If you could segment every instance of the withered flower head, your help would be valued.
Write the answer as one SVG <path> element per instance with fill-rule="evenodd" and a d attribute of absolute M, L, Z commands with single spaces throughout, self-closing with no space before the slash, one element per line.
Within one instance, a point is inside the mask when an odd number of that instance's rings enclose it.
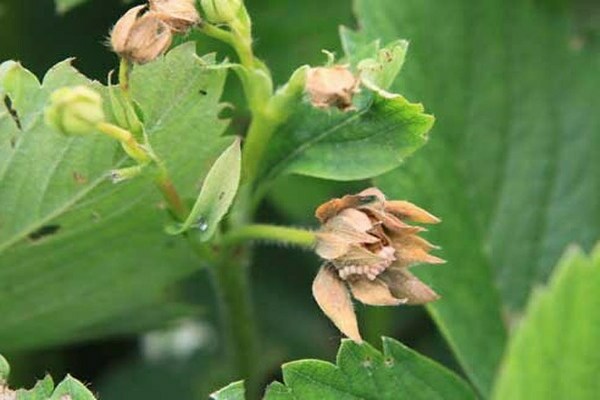
<path fill-rule="evenodd" d="M 374 187 L 355 195 L 349 195 L 325 203 L 316 210 L 316 215 L 322 224 L 318 237 L 316 252 L 325 261 L 313 283 L 313 295 L 323 311 L 345 335 L 356 341 L 361 339 L 350 295 L 364 304 L 378 306 L 406 304 L 416 305 L 430 302 L 440 298 L 437 294 L 409 271 L 409 267 L 419 263 L 441 264 L 445 261 L 428 253 L 436 247 L 417 235 L 423 228 L 407 224 L 406 220 L 430 224 L 441 221 L 426 211 L 406 201 L 387 201 L 382 192 Z"/>
<path fill-rule="evenodd" d="M 152 11 L 147 11 L 146 5 L 141 5 L 132 8 L 121 17 L 114 27 L 111 33 L 111 44 L 114 51 L 124 58 L 135 63 L 143 64 L 154 60 L 166 52 L 172 41 L 172 32 L 170 27 L 159 13 Z"/>
<path fill-rule="evenodd" d="M 195 0 L 150 0 L 149 2 L 151 11 L 156 13 L 174 32 L 184 32 L 193 26 L 199 23 L 200 17 L 195 5 Z"/>
<path fill-rule="evenodd" d="M 11 390 L 7 387 L 3 386 L 0 381 L 0 400 L 16 400 L 17 398 L 17 394 L 16 392 Z"/>
<path fill-rule="evenodd" d="M 352 99 L 354 94 L 358 92 L 360 82 L 346 66 L 336 65 L 338 66 L 310 68 L 307 74 L 306 91 L 310 97 L 312 105 L 319 108 L 336 107 L 344 111 L 348 111 L 352 109 Z"/>

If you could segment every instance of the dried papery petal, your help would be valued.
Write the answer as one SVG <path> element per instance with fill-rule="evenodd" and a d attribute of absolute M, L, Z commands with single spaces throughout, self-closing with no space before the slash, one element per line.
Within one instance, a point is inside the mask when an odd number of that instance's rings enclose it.
<path fill-rule="evenodd" d="M 155 14 L 150 12 L 141 17 L 138 22 L 132 29 L 128 43 L 130 58 L 135 62 L 141 64 L 149 62 L 164 54 L 169 47 L 172 41 L 172 34 L 168 26 Z"/>
<path fill-rule="evenodd" d="M 423 251 L 428 252 L 435 249 L 439 249 L 439 247 L 434 245 L 421 237 L 414 235 L 408 235 L 393 233 L 390 236 L 392 245 L 397 251 L 401 251 L 405 249 L 418 249 Z"/>
<path fill-rule="evenodd" d="M 391 231 L 401 232 L 405 234 L 413 234 L 421 232 L 425 230 L 424 228 L 407 224 L 399 219 L 393 215 L 386 212 L 375 207 L 366 206 L 361 209 L 366 213 L 372 215 L 373 219 L 379 221 L 386 228 Z"/>
<path fill-rule="evenodd" d="M 399 269 L 391 268 L 381 275 L 381 279 L 387 284 L 393 296 L 402 299 L 406 299 L 406 304 L 413 305 L 422 305 L 439 299 L 440 296 L 406 269 Z"/>
<path fill-rule="evenodd" d="M 113 28 L 110 35 L 112 50 L 120 55 L 126 51 L 126 44 L 133 26 L 146 8 L 146 5 L 139 5 L 128 10 L 117 22 Z"/>
<path fill-rule="evenodd" d="M 150 9 L 155 12 L 163 21 L 167 23 L 172 30 L 176 32 L 184 32 L 193 26 L 199 23 L 200 17 L 196 8 L 194 0 L 150 0 Z"/>
<path fill-rule="evenodd" d="M 441 220 L 425 210 L 407 201 L 386 201 L 385 211 L 389 212 L 402 219 L 408 219 L 418 223 L 435 224 L 441 222 Z"/>
<path fill-rule="evenodd" d="M 341 281 L 334 268 L 328 265 L 323 265 L 319 271 L 313 283 L 312 289 L 313 295 L 320 308 L 344 335 L 359 343 L 362 341 L 358 328 L 357 320 L 349 293 L 343 281 Z"/>
<path fill-rule="evenodd" d="M 365 243 L 375 243 L 380 240 L 366 232 L 371 229 L 371 222 L 367 215 L 355 209 L 345 209 L 337 215 L 328 220 L 321 232 L 316 235 L 318 239 L 316 249 L 317 254 L 325 259 L 330 260 L 340 257 L 349 250 L 351 245 Z"/>
<path fill-rule="evenodd" d="M 355 245 L 352 245 L 346 254 L 342 257 L 333 261 L 334 265 L 339 268 L 346 266 L 377 266 L 382 265 L 386 267 L 390 265 L 395 259 L 395 257 L 391 257 L 387 254 L 377 254 L 370 251 L 364 247 Z"/>
<path fill-rule="evenodd" d="M 353 295 L 355 298 L 364 304 L 376 306 L 394 306 L 406 303 L 408 299 L 399 299 L 394 297 L 390 291 L 388 286 L 382 281 L 378 279 L 372 281 L 363 279 L 354 279 L 349 281 L 349 285 Z"/>
<path fill-rule="evenodd" d="M 357 195 L 362 196 L 372 196 L 376 197 L 379 201 L 379 202 L 383 207 L 383 203 L 386 202 L 386 198 L 383 192 L 377 188 L 376 187 L 372 187 L 362 191 Z"/>
<path fill-rule="evenodd" d="M 348 111 L 352 109 L 352 101 L 353 95 L 357 92 L 359 84 L 359 79 L 355 77 L 347 67 L 338 65 L 331 67 L 319 67 L 309 69 L 307 76 L 306 90 L 310 97 L 312 105 L 319 108 L 336 107 L 344 111 Z"/>
<path fill-rule="evenodd" d="M 405 267 L 420 263 L 437 264 L 444 264 L 446 261 L 438 257 L 429 254 L 431 244 L 424 240 L 413 235 L 414 236 L 402 236 L 392 239 L 392 245 L 396 251 L 397 258 L 402 266 Z"/>
<path fill-rule="evenodd" d="M 345 209 L 326 223 L 326 228 L 337 232 L 347 232 L 349 231 L 365 233 L 372 228 L 372 223 L 368 216 L 364 213 L 355 209 Z"/>
<path fill-rule="evenodd" d="M 352 233 L 348 232 L 342 234 L 330 232 L 320 232 L 316 234 L 317 238 L 317 242 L 315 250 L 319 256 L 326 260 L 332 260 L 342 256 L 350 250 L 351 245 L 361 243 L 371 243 L 376 242 L 380 239 L 365 233 L 355 232 Z"/>
<path fill-rule="evenodd" d="M 124 58 L 134 63 L 143 64 L 154 60 L 166 52 L 170 45 L 172 40 L 172 33 L 170 27 L 162 20 L 160 15 L 153 11 L 149 11 L 144 14 L 145 6 L 137 6 L 128 11 L 116 24 L 111 33 L 111 43 L 114 51 Z"/>
<path fill-rule="evenodd" d="M 7 387 L 1 385 L 1 381 L 0 384 L 0 400 L 15 400 L 17 399 L 16 392 L 11 390 Z"/>
<path fill-rule="evenodd" d="M 323 204 L 317 208 L 315 215 L 321 223 L 325 223 L 331 218 L 338 214 L 342 211 L 346 209 L 356 208 L 373 203 L 378 200 L 375 196 L 347 195 L 338 199 L 333 199 Z"/>

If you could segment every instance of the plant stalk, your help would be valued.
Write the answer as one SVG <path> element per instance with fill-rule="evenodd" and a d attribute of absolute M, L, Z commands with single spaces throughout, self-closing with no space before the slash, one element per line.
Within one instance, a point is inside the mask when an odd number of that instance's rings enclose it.
<path fill-rule="evenodd" d="M 259 340 L 256 321 L 250 291 L 249 268 L 249 248 L 234 247 L 222 254 L 222 259 L 212 270 L 216 288 L 220 299 L 219 304 L 222 323 L 228 336 L 227 349 L 232 352 L 239 377 L 246 380 L 247 399 L 258 398 L 260 369 L 260 358 L 258 350 Z"/>
<path fill-rule="evenodd" d="M 298 246 L 305 248 L 313 248 L 316 242 L 316 236 L 314 232 L 307 230 L 295 228 L 262 224 L 252 224 L 243 226 L 232 231 L 223 237 L 222 241 L 225 245 L 229 245 L 241 242 L 255 240 L 269 241 Z"/>

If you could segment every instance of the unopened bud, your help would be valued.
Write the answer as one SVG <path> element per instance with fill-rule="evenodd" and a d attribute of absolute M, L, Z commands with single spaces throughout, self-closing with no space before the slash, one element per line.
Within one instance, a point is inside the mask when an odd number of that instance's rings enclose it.
<path fill-rule="evenodd" d="M 6 359 L 1 355 L 0 356 L 0 385 L 1 385 L 7 382 L 10 372 L 10 366 Z"/>
<path fill-rule="evenodd" d="M 200 19 L 198 12 L 196 9 L 194 0 L 150 0 L 150 10 L 157 13 L 157 14 L 164 22 L 168 24 L 173 31 L 178 32 L 184 32 L 193 26 L 199 23 Z"/>
<path fill-rule="evenodd" d="M 152 11 L 145 12 L 146 6 L 142 5 L 134 7 L 124 14 L 116 24 L 111 33 L 111 44 L 114 51 L 122 57 L 128 60 L 139 64 L 143 64 L 154 60 L 166 52 L 172 41 L 172 31 L 168 24 L 164 21 L 164 17 L 159 13 Z"/>
<path fill-rule="evenodd" d="M 354 94 L 358 91 L 359 81 L 346 66 L 322 67 L 312 68 L 308 71 L 306 85 L 306 90 L 310 97 L 312 105 L 319 108 L 325 108 L 334 106 L 344 111 L 348 111 L 352 109 L 352 99 Z"/>
<path fill-rule="evenodd" d="M 207 19 L 213 23 L 227 23 L 232 21 L 237 18 L 238 14 L 243 3 L 243 0 L 201 0 L 201 4 Z"/>
<path fill-rule="evenodd" d="M 97 92 L 85 86 L 77 86 L 75 87 L 65 87 L 54 91 L 50 97 L 50 103 L 45 111 L 45 119 L 46 123 L 65 135 L 84 135 L 89 134 L 95 131 L 97 124 L 105 120 L 105 116 L 102 105 L 102 98 Z"/>

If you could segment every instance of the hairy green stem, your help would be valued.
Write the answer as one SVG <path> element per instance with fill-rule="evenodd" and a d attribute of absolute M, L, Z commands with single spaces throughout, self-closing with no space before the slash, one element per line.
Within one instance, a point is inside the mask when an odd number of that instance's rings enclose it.
<path fill-rule="evenodd" d="M 259 343 L 258 333 L 250 291 L 249 268 L 249 256 L 247 248 L 231 248 L 229 252 L 225 252 L 221 261 L 212 269 L 216 287 L 220 300 L 221 315 L 222 323 L 228 335 L 227 348 L 232 353 L 239 374 L 238 378 L 245 378 L 249 399 L 257 398 L 260 368 Z"/>
<path fill-rule="evenodd" d="M 123 95 L 127 101 L 130 101 L 129 80 L 130 75 L 131 71 L 131 64 L 126 58 L 121 58 L 119 66 L 119 86 Z"/>
<path fill-rule="evenodd" d="M 180 222 L 185 221 L 189 213 L 189 209 L 188 208 L 181 198 L 174 185 L 165 167 L 160 166 L 160 171 L 154 179 L 155 183 L 168 205 L 169 209 L 175 218 Z"/>
<path fill-rule="evenodd" d="M 230 32 L 217 27 L 208 23 L 202 23 L 198 29 L 205 34 L 216 39 L 228 44 L 229 45 L 234 48 L 240 59 L 241 64 L 250 68 L 254 65 L 254 56 L 252 51 L 251 42 L 246 38 L 241 37 L 238 31 Z"/>
<path fill-rule="evenodd" d="M 254 114 L 247 134 L 242 156 L 243 164 L 243 175 L 244 181 L 251 185 L 255 183 L 257 176 L 260 171 L 260 166 L 265 155 L 269 140 L 276 131 L 277 125 L 263 114 L 258 113 Z"/>
<path fill-rule="evenodd" d="M 245 241 L 258 240 L 275 242 L 294 245 L 306 248 L 313 248 L 316 242 L 316 234 L 312 231 L 296 228 L 262 224 L 252 224 L 243 226 L 230 232 L 222 238 L 222 243 L 229 245 Z"/>

